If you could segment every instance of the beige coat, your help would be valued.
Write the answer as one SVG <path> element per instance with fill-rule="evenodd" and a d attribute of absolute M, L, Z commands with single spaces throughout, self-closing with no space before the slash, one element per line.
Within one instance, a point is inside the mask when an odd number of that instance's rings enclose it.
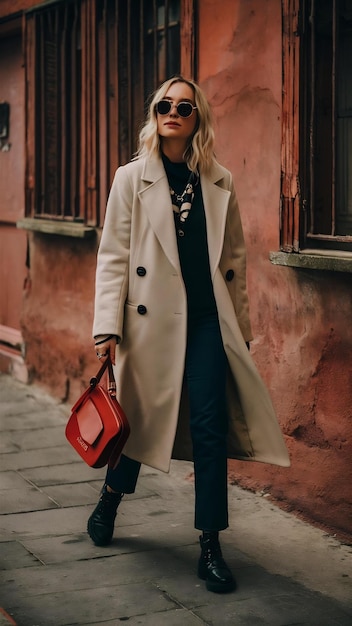
<path fill-rule="evenodd" d="M 145 464 L 164 471 L 169 471 L 171 457 L 191 460 L 192 456 L 188 426 L 186 392 L 184 388 L 184 370 L 186 343 L 187 313 L 186 295 L 180 267 L 172 208 L 167 179 L 161 158 L 138 159 L 118 169 L 110 193 L 97 262 L 95 314 L 93 334 L 115 334 L 120 337 L 115 371 L 120 401 L 130 421 L 131 434 L 124 451 L 126 455 Z M 230 172 L 216 163 L 208 176 L 200 176 L 206 217 L 210 267 L 223 341 L 229 364 L 228 387 L 228 402 L 230 421 L 228 444 L 228 457 L 244 460 L 253 460 L 288 466 L 289 458 L 268 393 L 245 344 L 251 337 L 246 288 L 245 248 L 238 206 Z"/>

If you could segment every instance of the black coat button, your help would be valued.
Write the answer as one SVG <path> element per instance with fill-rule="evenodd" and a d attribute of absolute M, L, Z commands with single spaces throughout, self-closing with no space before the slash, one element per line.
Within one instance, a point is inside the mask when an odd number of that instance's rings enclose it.
<path fill-rule="evenodd" d="M 146 306 L 142 305 L 138 305 L 137 308 L 137 312 L 141 315 L 145 315 L 147 313 L 147 309 Z"/>
<path fill-rule="evenodd" d="M 146 275 L 146 271 L 145 267 L 141 266 L 139 266 L 136 271 L 138 276 L 142 277 Z"/>
<path fill-rule="evenodd" d="M 225 277 L 227 281 L 231 281 L 234 277 L 234 271 L 231 269 L 227 271 Z"/>

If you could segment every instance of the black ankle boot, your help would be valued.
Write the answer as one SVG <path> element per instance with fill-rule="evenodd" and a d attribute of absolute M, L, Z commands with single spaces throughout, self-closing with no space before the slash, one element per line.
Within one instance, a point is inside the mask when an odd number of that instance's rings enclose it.
<path fill-rule="evenodd" d="M 206 581 L 206 588 L 210 591 L 220 593 L 233 591 L 236 587 L 236 583 L 234 578 L 223 558 L 217 532 L 205 532 L 199 537 L 201 548 L 201 554 L 198 565 L 198 574 L 199 578 Z"/>
<path fill-rule="evenodd" d="M 101 494 L 100 499 L 95 509 L 89 519 L 87 529 L 89 535 L 96 546 L 106 546 L 111 542 L 114 530 L 114 524 L 118 507 L 124 494 L 120 493 L 111 493 L 107 491 L 106 485 L 104 485 Z"/>

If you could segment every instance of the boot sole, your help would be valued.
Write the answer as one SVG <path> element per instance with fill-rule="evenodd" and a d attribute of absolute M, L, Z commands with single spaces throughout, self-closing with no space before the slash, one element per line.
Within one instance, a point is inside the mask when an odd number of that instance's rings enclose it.
<path fill-rule="evenodd" d="M 233 591 L 237 588 L 236 581 L 234 580 L 224 583 L 219 583 L 208 579 L 207 575 L 205 575 L 201 572 L 198 571 L 198 577 L 202 580 L 206 581 L 206 586 L 207 590 L 216 593 L 227 593 Z"/>
<path fill-rule="evenodd" d="M 207 580 L 206 581 L 206 586 L 207 590 L 216 593 L 228 593 L 234 591 L 236 588 L 236 584 L 234 581 L 226 583 L 215 583 L 211 581 Z"/>
<path fill-rule="evenodd" d="M 91 520 L 89 518 L 87 525 L 87 531 L 94 544 L 98 547 L 104 547 L 109 545 L 112 541 L 112 535 L 108 540 L 104 541 L 97 539 L 94 533 L 92 526 Z"/>

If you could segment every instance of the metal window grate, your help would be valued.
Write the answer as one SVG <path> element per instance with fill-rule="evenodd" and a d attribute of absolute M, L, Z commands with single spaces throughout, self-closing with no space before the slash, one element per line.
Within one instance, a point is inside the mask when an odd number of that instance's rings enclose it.
<path fill-rule="evenodd" d="M 352 0 L 335 0 L 325 3 L 314 0 L 283 0 L 283 92 L 282 205 L 281 244 L 283 250 L 298 251 L 304 247 L 347 250 L 352 250 L 352 185 L 350 176 L 352 159 Z"/>
<path fill-rule="evenodd" d="M 36 69 L 34 78 L 35 92 L 34 96 L 35 142 L 34 172 L 35 184 L 34 214 L 44 217 L 75 219 L 79 218 L 79 178 L 78 174 L 79 162 L 79 137 L 81 121 L 80 101 L 81 81 L 81 42 L 80 1 L 59 4 L 45 10 L 32 14 L 32 27 L 35 37 L 33 44 L 34 50 L 34 61 Z"/>

